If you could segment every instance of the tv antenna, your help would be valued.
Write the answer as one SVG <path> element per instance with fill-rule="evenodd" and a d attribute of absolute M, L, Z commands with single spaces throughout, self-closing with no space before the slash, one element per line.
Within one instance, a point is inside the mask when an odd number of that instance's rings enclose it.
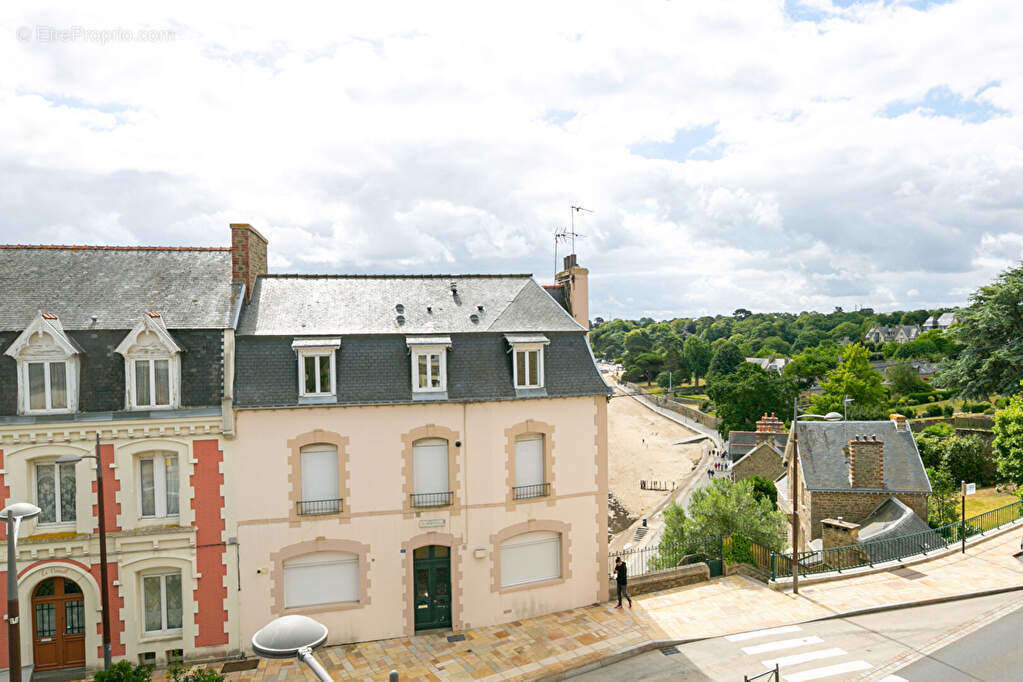
<path fill-rule="evenodd" d="M 575 214 L 579 212 L 594 213 L 592 210 L 579 206 L 570 206 L 570 228 L 560 227 L 555 229 L 554 238 L 554 258 L 555 262 L 554 269 L 558 273 L 558 242 L 571 243 L 571 253 L 575 253 L 575 238 L 585 238 L 585 235 L 576 232 L 574 226 L 574 220 Z"/>

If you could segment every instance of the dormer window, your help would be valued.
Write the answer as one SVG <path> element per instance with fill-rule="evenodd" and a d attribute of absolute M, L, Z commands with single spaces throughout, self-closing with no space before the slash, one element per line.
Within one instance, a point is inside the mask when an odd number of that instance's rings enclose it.
<path fill-rule="evenodd" d="M 451 345 L 450 337 L 407 337 L 406 342 L 410 350 L 411 362 L 411 377 L 413 394 L 438 394 L 446 392 L 447 388 L 446 354 Z"/>
<path fill-rule="evenodd" d="M 544 346 L 550 343 L 546 336 L 538 335 L 513 335 L 509 334 L 505 337 L 510 346 L 513 357 L 512 367 L 513 373 L 513 384 L 516 390 L 537 389 L 544 387 Z"/>
<path fill-rule="evenodd" d="M 321 399 L 331 399 L 336 397 L 336 352 L 340 346 L 340 339 L 334 338 L 318 339 L 295 339 L 292 344 L 298 359 L 298 393 L 300 398 Z"/>
<path fill-rule="evenodd" d="M 40 414 L 76 412 L 77 408 L 79 356 L 83 350 L 64 331 L 56 315 L 41 312 L 5 352 L 16 360 L 19 392 L 18 407 L 19 414 Z"/>
<path fill-rule="evenodd" d="M 130 332 L 114 351 L 125 357 L 125 409 L 168 409 L 180 406 L 180 356 L 181 350 L 169 333 L 159 313 L 150 311 L 143 315 L 142 321 Z"/>

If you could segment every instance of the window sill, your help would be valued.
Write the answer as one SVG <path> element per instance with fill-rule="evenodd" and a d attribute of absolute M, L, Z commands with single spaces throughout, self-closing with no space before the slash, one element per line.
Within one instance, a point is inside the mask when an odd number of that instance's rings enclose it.
<path fill-rule="evenodd" d="M 174 631 L 160 632 L 156 632 L 149 634 L 144 634 L 138 639 L 139 644 L 143 644 L 159 642 L 174 641 L 183 641 L 184 639 L 183 631 L 179 630 Z"/>
<path fill-rule="evenodd" d="M 178 405 L 167 404 L 169 405 L 132 405 L 128 407 L 128 411 L 132 412 L 141 411 L 145 411 L 170 410 L 177 409 Z"/>
<path fill-rule="evenodd" d="M 302 395 L 298 397 L 298 404 L 303 405 L 326 404 L 337 403 L 337 396 L 333 394 L 327 394 L 325 395 Z"/>
<path fill-rule="evenodd" d="M 556 586 L 565 582 L 565 577 L 558 577 L 518 584 L 505 587 L 501 587 L 496 591 L 499 593 L 506 593 Z"/>
<path fill-rule="evenodd" d="M 412 394 L 412 401 L 444 401 L 448 400 L 448 395 L 446 390 L 436 391 L 422 391 L 414 390 Z"/>
<path fill-rule="evenodd" d="M 304 615 L 329 612 L 353 610 L 361 608 L 366 605 L 361 601 L 356 601 L 336 602 L 304 606 L 290 606 L 283 609 L 282 615 L 291 615 L 295 614 Z"/>
<path fill-rule="evenodd" d="M 543 398 L 548 397 L 548 395 L 545 387 L 528 388 L 516 387 L 515 390 L 516 398 Z"/>

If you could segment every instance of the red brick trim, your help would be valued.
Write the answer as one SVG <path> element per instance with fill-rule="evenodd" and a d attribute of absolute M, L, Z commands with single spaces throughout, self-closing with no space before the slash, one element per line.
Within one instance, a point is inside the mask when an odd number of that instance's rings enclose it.
<path fill-rule="evenodd" d="M 196 566 L 200 575 L 193 596 L 197 609 L 194 620 L 197 627 L 194 642 L 195 647 L 225 645 L 229 642 L 226 630 L 228 615 L 225 607 L 227 595 L 224 534 L 225 526 L 223 515 L 225 502 L 222 490 L 224 477 L 220 469 L 224 457 L 217 440 L 197 440 L 193 442 L 194 469 L 190 481 L 193 491 L 191 506 L 195 513 L 196 541 Z"/>
<path fill-rule="evenodd" d="M 0 508 L 5 507 L 10 495 L 10 487 L 6 485 L 6 474 L 0 474 Z M 6 540 L 6 523 L 0 525 L 0 540 Z M 4 461 L 3 450 L 0 450 L 0 470 L 4 470 Z"/>
<path fill-rule="evenodd" d="M 126 652 L 126 648 L 122 638 L 125 631 L 125 623 L 121 614 L 124 604 L 124 599 L 117 584 L 119 577 L 118 564 L 114 562 L 108 562 L 107 569 L 110 613 L 111 639 L 111 656 L 123 656 Z M 102 635 L 102 619 L 97 616 L 96 631 L 100 636 L 100 643 L 97 647 L 97 655 L 101 660 L 103 656 Z M 92 565 L 90 571 L 97 584 L 101 584 L 101 564 L 97 563 Z"/>
<path fill-rule="evenodd" d="M 100 445 L 100 461 L 98 465 L 102 467 L 102 473 L 104 481 L 104 505 L 106 528 L 107 532 L 121 531 L 121 527 L 117 523 L 117 519 L 121 512 L 121 506 L 117 499 L 117 494 L 121 489 L 120 480 L 115 476 L 115 471 L 111 466 L 114 461 L 114 447 L 111 443 L 107 445 Z M 92 517 L 98 519 L 98 503 L 92 506 Z M 92 494 L 97 494 L 97 486 L 95 480 L 91 483 Z M 98 535 L 98 521 L 94 531 Z"/>

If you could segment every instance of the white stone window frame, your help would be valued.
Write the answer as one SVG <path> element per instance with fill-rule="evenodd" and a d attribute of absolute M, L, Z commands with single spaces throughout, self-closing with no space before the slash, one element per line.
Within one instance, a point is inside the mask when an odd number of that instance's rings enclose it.
<path fill-rule="evenodd" d="M 505 337 L 509 344 L 512 361 L 513 386 L 515 390 L 524 390 L 541 389 L 545 387 L 545 358 L 544 347 L 551 342 L 545 336 L 534 334 L 510 334 Z M 519 384 L 519 354 L 527 354 L 532 352 L 537 352 L 537 374 L 535 381 Z M 529 360 L 527 355 L 523 361 L 528 375 L 529 369 Z"/>
<path fill-rule="evenodd" d="M 125 363 L 125 410 L 142 411 L 179 409 L 181 400 L 181 378 L 180 357 L 181 349 L 172 338 L 158 315 L 147 313 L 139 324 L 129 332 L 114 351 L 123 356 Z M 166 360 L 168 364 L 168 402 L 165 406 L 156 404 L 155 360 Z M 136 393 L 136 361 L 148 361 L 150 403 L 146 404 L 139 403 Z M 140 338 L 144 333 L 154 335 L 154 339 L 146 339 L 146 343 L 140 343 Z"/>
<path fill-rule="evenodd" d="M 181 511 L 181 461 L 176 452 L 160 451 L 150 451 L 136 456 L 135 477 L 138 489 L 137 502 L 139 519 L 179 518 Z M 177 460 L 178 496 L 178 512 L 167 513 L 167 482 L 166 461 L 169 457 Z M 144 514 L 142 475 L 142 464 L 147 461 L 153 461 L 154 487 L 154 514 Z"/>
<path fill-rule="evenodd" d="M 298 394 L 299 398 L 325 398 L 336 397 L 337 393 L 336 355 L 340 345 L 340 339 L 295 339 L 292 344 L 292 348 L 297 354 L 297 372 Z M 304 376 L 305 363 L 307 358 L 314 358 L 316 362 L 315 380 L 318 391 L 310 392 L 306 391 Z M 320 365 L 326 357 L 329 362 L 329 369 L 330 385 L 326 391 L 320 384 Z"/>
<path fill-rule="evenodd" d="M 410 350 L 410 371 L 411 386 L 413 394 L 428 394 L 447 393 L 447 351 L 451 346 L 451 341 L 449 337 L 410 337 L 405 340 Z M 429 386 L 419 387 L 419 357 L 427 356 L 427 384 L 431 383 L 433 378 L 431 356 L 438 356 L 438 387 Z"/>
<path fill-rule="evenodd" d="M 186 593 L 184 572 L 180 569 L 161 568 L 138 572 L 138 588 L 139 625 L 143 639 L 179 637 L 183 634 L 186 616 L 189 612 L 185 598 Z M 146 603 L 145 580 L 157 577 L 160 581 L 161 630 L 147 630 L 146 625 Z M 181 626 L 174 628 L 167 627 L 168 623 L 167 605 L 167 576 L 179 576 L 180 601 L 182 605 Z"/>
<path fill-rule="evenodd" d="M 76 463 L 57 463 L 55 458 L 50 458 L 32 460 L 31 465 L 32 498 L 37 507 L 42 507 L 39 498 L 38 468 L 42 466 L 52 466 L 54 471 L 54 521 L 41 521 L 42 515 L 36 518 L 37 525 L 50 529 L 62 527 L 73 528 L 77 526 L 78 518 L 77 508 L 78 502 L 77 485 L 78 481 Z M 74 511 L 75 519 L 63 519 L 61 499 L 61 471 L 63 467 L 69 469 L 73 472 L 76 489 Z"/>
<path fill-rule="evenodd" d="M 67 414 L 78 412 L 79 378 L 79 355 L 82 351 L 66 334 L 56 316 L 44 316 L 41 312 L 7 349 L 5 354 L 15 359 L 17 367 L 18 395 L 18 413 L 26 415 L 53 414 Z M 65 363 L 65 375 L 66 407 L 51 408 L 50 363 Z M 46 408 L 32 408 L 29 377 L 29 364 L 44 363 L 44 392 Z M 44 345 L 45 335 L 53 341 Z"/>

